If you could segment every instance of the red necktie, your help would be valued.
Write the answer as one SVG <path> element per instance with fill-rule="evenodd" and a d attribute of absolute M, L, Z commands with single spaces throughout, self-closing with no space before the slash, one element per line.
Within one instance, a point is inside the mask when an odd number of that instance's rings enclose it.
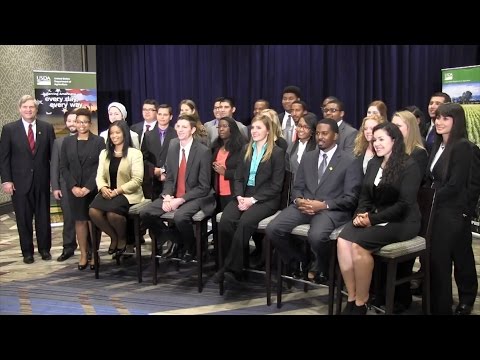
<path fill-rule="evenodd" d="M 34 153 L 35 147 L 35 142 L 34 135 L 32 127 L 32 124 L 29 124 L 28 133 L 28 140 L 29 144 L 32 154 Z"/>
<path fill-rule="evenodd" d="M 183 196 L 186 192 L 185 186 L 186 176 L 186 160 L 185 151 L 186 150 L 182 149 L 182 157 L 179 168 L 177 179 L 177 189 L 175 197 L 178 198 Z"/>

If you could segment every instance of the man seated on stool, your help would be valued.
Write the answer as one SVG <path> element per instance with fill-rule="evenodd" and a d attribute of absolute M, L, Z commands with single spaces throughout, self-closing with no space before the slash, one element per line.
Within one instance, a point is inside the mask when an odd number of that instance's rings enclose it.
<path fill-rule="evenodd" d="M 310 229 L 308 233 L 308 241 L 317 257 L 320 277 L 319 282 L 325 283 L 327 279 L 328 259 L 330 241 L 329 236 L 334 229 L 351 220 L 352 213 L 356 208 L 360 189 L 363 178 L 361 168 L 351 153 L 341 150 L 336 143 L 339 131 L 337 123 L 331 119 L 322 119 L 316 125 L 316 140 L 318 144 L 318 149 L 305 153 L 302 158 L 296 175 L 292 193 L 293 203 L 279 214 L 266 228 L 266 234 L 269 238 L 284 262 L 288 264 L 294 261 L 306 262 L 306 254 L 302 247 L 297 246 L 290 237 L 290 232 L 297 226 L 303 224 L 310 224 Z M 312 172 L 312 168 L 319 171 Z M 303 269 L 308 272 L 308 267 Z"/>
<path fill-rule="evenodd" d="M 158 241 L 166 228 L 160 217 L 167 212 L 175 212 L 174 219 L 175 226 L 179 233 L 178 241 L 174 243 L 170 251 L 163 256 L 170 258 L 180 258 L 185 262 L 193 261 L 195 242 L 192 220 L 193 215 L 201 209 L 207 215 L 212 215 L 215 208 L 214 192 L 211 187 L 211 150 L 193 138 L 196 128 L 196 121 L 191 115 L 181 115 L 174 126 L 178 136 L 178 141 L 175 139 L 170 142 L 165 167 L 167 177 L 160 197 L 144 207 L 140 212 L 140 219 Z"/>

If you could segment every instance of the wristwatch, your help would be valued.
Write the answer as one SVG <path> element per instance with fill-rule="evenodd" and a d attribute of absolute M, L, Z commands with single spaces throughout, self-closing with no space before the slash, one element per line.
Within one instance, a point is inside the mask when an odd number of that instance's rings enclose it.
<path fill-rule="evenodd" d="M 252 197 L 251 198 L 252 200 L 252 204 L 255 204 L 258 200 Z"/>

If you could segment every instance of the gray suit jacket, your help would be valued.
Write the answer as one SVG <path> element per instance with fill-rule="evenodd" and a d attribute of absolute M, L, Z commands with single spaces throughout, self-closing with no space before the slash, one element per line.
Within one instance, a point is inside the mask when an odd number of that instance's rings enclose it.
<path fill-rule="evenodd" d="M 343 150 L 351 154 L 353 154 L 354 144 L 355 140 L 358 130 L 354 128 L 343 120 L 342 124 L 339 127 L 339 137 L 337 142 L 341 150 Z"/>
<path fill-rule="evenodd" d="M 52 190 L 61 190 L 61 185 L 66 188 L 66 184 L 60 171 L 60 163 L 61 149 L 63 142 L 64 138 L 71 135 L 66 135 L 66 136 L 55 139 L 53 145 L 52 152 L 52 156 L 50 166 L 50 178 Z"/>
<path fill-rule="evenodd" d="M 218 136 L 218 130 L 216 125 L 215 127 L 215 119 L 212 120 L 207 122 L 204 125 L 207 131 L 210 144 L 211 144 L 215 141 Z M 235 120 L 238 127 L 240 131 L 248 142 L 249 136 L 248 129 L 244 124 L 240 122 Z"/>
<path fill-rule="evenodd" d="M 351 219 L 352 213 L 356 208 L 363 178 L 363 174 L 360 168 L 353 165 L 355 159 L 353 155 L 344 151 L 337 147 L 319 184 L 318 183 L 318 165 L 320 151 L 318 148 L 303 155 L 296 175 L 292 193 L 292 200 L 300 197 L 315 200 L 325 201 L 329 208 L 325 213 L 330 217 L 337 227 Z"/>
<path fill-rule="evenodd" d="M 214 192 L 211 186 L 211 150 L 196 140 L 193 140 L 187 162 L 186 173 L 186 184 L 185 188 L 186 192 L 183 198 L 187 201 L 199 201 L 199 207 L 208 215 L 211 215 L 215 208 L 215 203 Z M 170 141 L 165 167 L 167 176 L 164 186 L 162 194 L 175 196 L 178 172 L 179 168 L 179 159 L 180 145 L 178 137 Z"/>

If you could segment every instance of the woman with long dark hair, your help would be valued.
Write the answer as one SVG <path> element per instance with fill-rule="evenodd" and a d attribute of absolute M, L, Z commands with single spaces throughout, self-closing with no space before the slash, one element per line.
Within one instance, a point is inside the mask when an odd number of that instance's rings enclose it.
<path fill-rule="evenodd" d="M 376 155 L 368 164 L 357 209 L 353 221 L 347 224 L 339 236 L 337 246 L 338 259 L 341 271 L 348 293 L 348 302 L 343 314 L 364 315 L 367 311 L 367 304 L 374 262 L 372 253 L 386 245 L 412 238 L 418 234 L 421 216 L 417 201 L 417 195 L 421 180 L 419 168 L 415 161 L 407 156 L 405 152 L 405 145 L 402 134 L 396 125 L 389 123 L 381 123 L 373 128 L 373 145 Z"/>
<path fill-rule="evenodd" d="M 444 103 L 437 108 L 435 123 L 436 136 L 427 168 L 427 185 L 436 189 L 436 209 L 434 213 L 433 228 L 431 248 L 431 314 L 452 314 L 452 262 L 455 268 L 455 276 L 458 286 L 460 303 L 455 312 L 459 314 L 467 314 L 471 312 L 476 296 L 478 288 L 478 283 L 472 246 L 472 239 L 470 228 L 468 193 L 472 160 L 472 148 L 466 137 L 466 127 L 465 112 L 461 105 L 452 103 Z"/>
<path fill-rule="evenodd" d="M 219 120 L 218 127 L 218 136 L 212 144 L 213 160 L 212 166 L 213 184 L 217 199 L 217 207 L 220 213 L 233 198 L 234 190 L 234 177 L 238 161 L 241 155 L 241 151 L 246 142 L 237 125 L 234 119 L 230 117 L 223 117 Z"/>
<path fill-rule="evenodd" d="M 89 214 L 94 224 L 112 238 L 108 253 L 120 255 L 125 251 L 127 240 L 127 217 L 130 206 L 144 201 L 142 186 L 144 169 L 142 152 L 132 146 L 129 129 L 125 121 L 115 121 L 110 126 L 108 131 L 107 148 L 100 153 L 96 181 L 99 192 L 90 206 Z"/>

